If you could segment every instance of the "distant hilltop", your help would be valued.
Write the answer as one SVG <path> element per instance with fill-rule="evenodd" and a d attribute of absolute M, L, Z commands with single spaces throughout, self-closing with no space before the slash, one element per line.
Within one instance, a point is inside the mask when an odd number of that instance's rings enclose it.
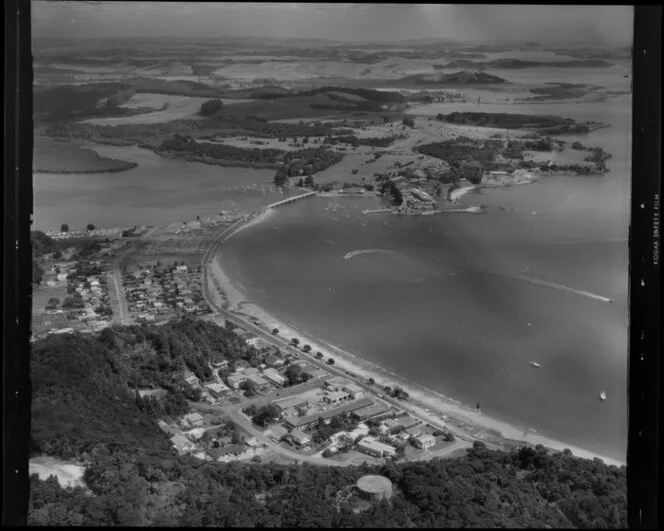
<path fill-rule="evenodd" d="M 539 62 L 535 61 L 527 61 L 509 58 L 486 61 L 475 61 L 463 59 L 452 61 L 443 66 L 434 64 L 434 68 L 438 69 L 449 68 L 447 69 L 458 68 L 470 69 L 481 68 L 521 69 L 542 67 L 553 68 L 604 68 L 613 66 L 613 63 L 600 59 L 584 59 L 565 61 Z"/>
<path fill-rule="evenodd" d="M 477 85 L 498 84 L 507 83 L 507 80 L 500 77 L 482 72 L 469 72 L 464 70 L 455 73 L 445 74 L 416 74 L 401 78 L 393 82 L 393 84 L 438 85 L 461 86 Z"/>

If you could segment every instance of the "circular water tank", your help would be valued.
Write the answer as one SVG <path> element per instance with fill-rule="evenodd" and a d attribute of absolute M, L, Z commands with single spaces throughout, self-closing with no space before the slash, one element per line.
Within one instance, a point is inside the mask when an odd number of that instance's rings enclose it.
<path fill-rule="evenodd" d="M 390 480 L 384 476 L 374 475 L 367 475 L 359 479 L 357 483 L 357 487 L 362 495 L 367 498 L 375 500 L 389 499 L 392 494 L 392 484 Z"/>

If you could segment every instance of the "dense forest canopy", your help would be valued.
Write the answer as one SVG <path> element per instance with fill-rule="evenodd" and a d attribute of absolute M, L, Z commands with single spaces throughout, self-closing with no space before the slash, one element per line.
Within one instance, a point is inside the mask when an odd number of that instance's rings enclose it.
<path fill-rule="evenodd" d="M 93 336 L 73 335 L 51 336 L 32 344 L 31 369 L 33 401 L 31 455 L 46 454 L 86 463 L 85 481 L 90 493 L 81 487 L 62 489 L 54 478 L 44 481 L 31 477 L 29 525 L 269 526 L 278 527 L 507 527 L 626 528 L 625 469 L 573 457 L 567 452 L 550 455 L 543 447 L 525 448 L 513 453 L 490 451 L 479 442 L 464 458 L 377 466 L 329 467 L 243 463 L 220 464 L 177 455 L 155 422 L 159 415 L 178 414 L 177 404 L 186 404 L 183 385 L 177 375 L 186 367 L 203 379 L 208 376 L 207 361 L 223 358 L 235 362 L 242 358 L 251 362 L 255 351 L 228 329 L 187 317 L 161 326 L 147 325 L 109 328 Z M 380 502 L 356 513 L 357 498 L 339 501 L 336 494 L 347 490 L 367 472 L 385 475 L 393 482 L 395 494 L 389 502 Z M 136 386 L 163 386 L 173 398 L 172 411 L 149 412 L 136 398 Z"/>

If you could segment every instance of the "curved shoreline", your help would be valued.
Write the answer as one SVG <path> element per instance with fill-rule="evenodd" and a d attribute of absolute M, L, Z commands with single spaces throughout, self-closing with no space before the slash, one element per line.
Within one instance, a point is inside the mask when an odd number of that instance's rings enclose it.
<path fill-rule="evenodd" d="M 492 436 L 485 436 L 487 430 L 500 433 L 500 440 L 504 443 L 510 441 L 541 445 L 559 451 L 570 449 L 575 456 L 588 459 L 599 458 L 609 465 L 621 466 L 625 465 L 625 461 L 604 456 L 590 450 L 574 446 L 539 434 L 534 429 L 519 427 L 512 423 L 482 414 L 441 393 L 436 392 L 409 380 L 378 364 L 362 358 L 338 347 L 300 331 L 297 327 L 275 316 L 247 298 L 242 290 L 242 286 L 235 283 L 222 267 L 221 260 L 221 244 L 245 227 L 258 224 L 269 216 L 271 209 L 257 211 L 246 221 L 226 235 L 219 244 L 210 258 L 210 276 L 221 292 L 222 306 L 226 310 L 241 316 L 259 319 L 270 329 L 275 328 L 279 329 L 279 337 L 299 337 L 301 344 L 311 344 L 312 352 L 321 351 L 325 358 L 334 357 L 335 366 L 364 379 L 375 378 L 377 392 L 387 385 L 391 387 L 399 386 L 408 392 L 411 397 L 407 403 L 410 407 L 438 422 L 442 415 L 450 416 L 451 424 L 463 423 L 470 428 L 466 433 L 483 432 L 479 439 L 491 440 Z M 457 194 L 457 198 L 476 187 L 466 187 Z M 434 413 L 429 414 L 427 409 Z"/>

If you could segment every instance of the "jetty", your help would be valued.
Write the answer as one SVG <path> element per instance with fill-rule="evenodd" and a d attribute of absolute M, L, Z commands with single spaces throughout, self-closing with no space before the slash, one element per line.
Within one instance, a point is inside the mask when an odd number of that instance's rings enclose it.
<path fill-rule="evenodd" d="M 393 212 L 392 211 L 392 209 L 388 208 L 382 208 L 384 209 L 364 210 L 361 212 L 364 214 L 385 213 Z"/>
<path fill-rule="evenodd" d="M 261 210 L 266 209 L 277 208 L 286 205 L 317 195 L 318 192 L 312 191 L 285 199 L 268 205 Z"/>

